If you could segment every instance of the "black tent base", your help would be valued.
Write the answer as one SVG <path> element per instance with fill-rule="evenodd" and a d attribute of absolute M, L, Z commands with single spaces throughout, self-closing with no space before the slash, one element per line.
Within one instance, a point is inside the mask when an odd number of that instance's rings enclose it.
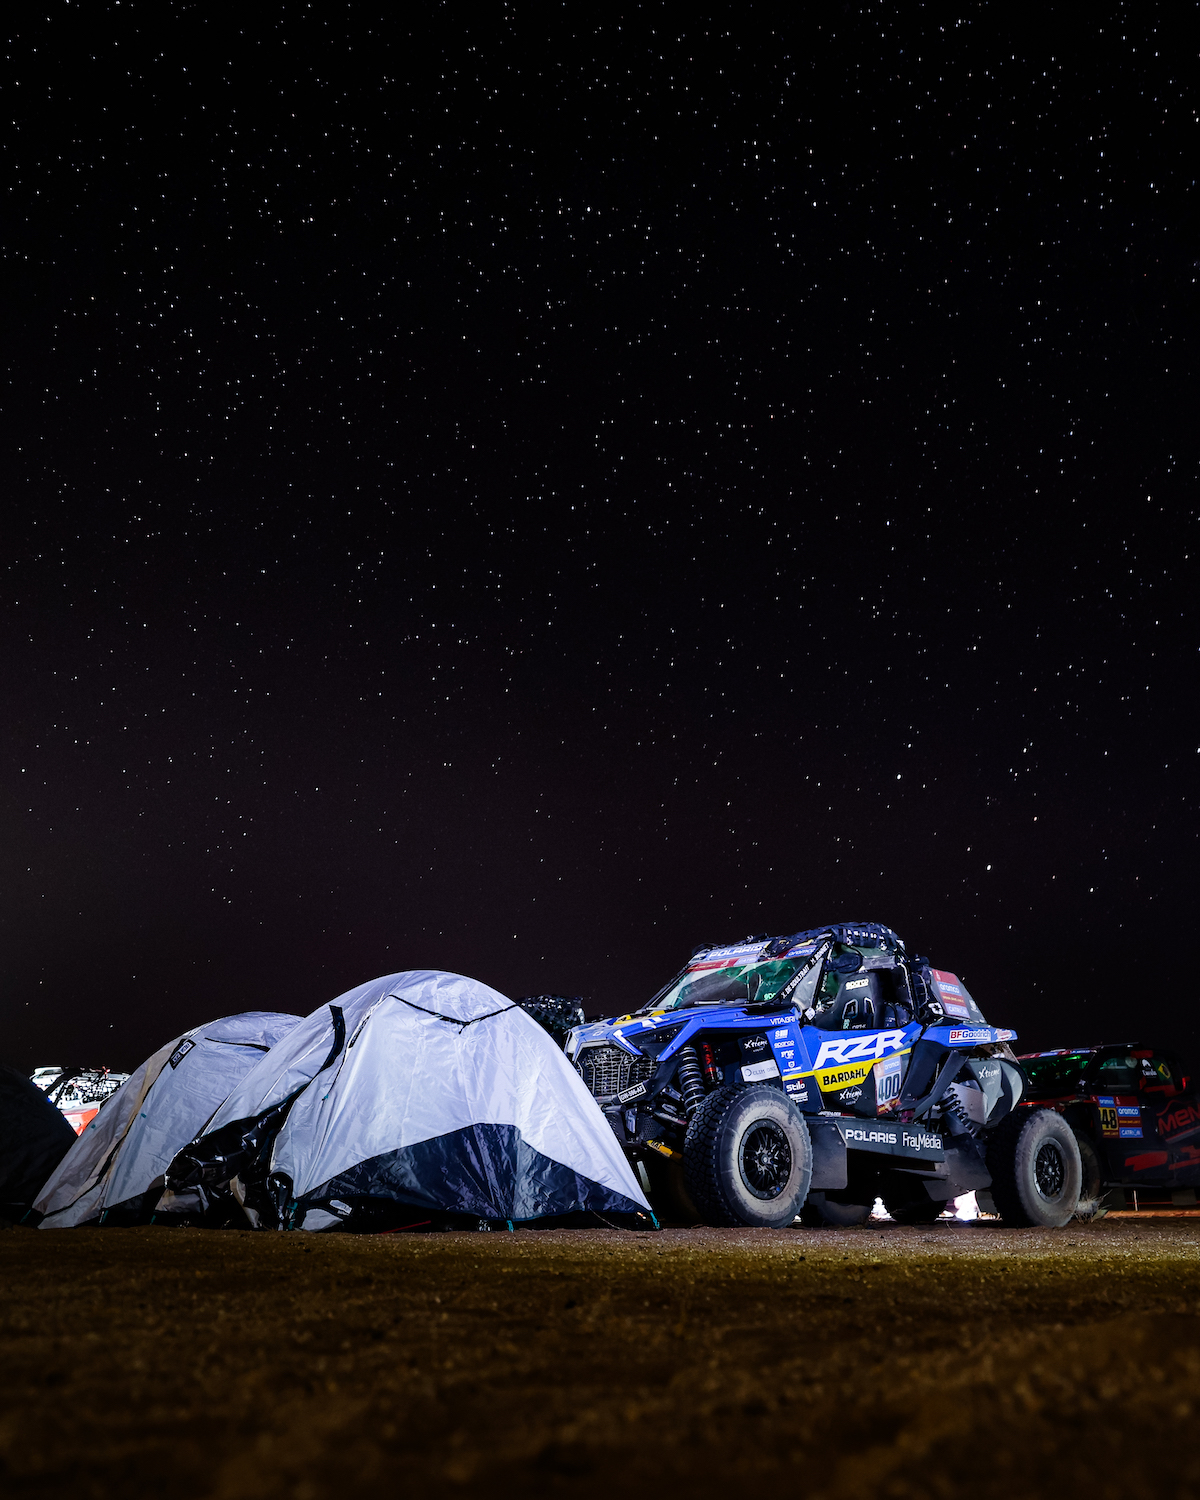
<path fill-rule="evenodd" d="M 640 1210 L 631 1212 L 601 1212 L 585 1210 L 564 1214 L 514 1222 L 514 1228 L 524 1230 L 583 1229 L 605 1228 L 624 1231 L 657 1231 L 662 1227 L 654 1215 Z"/>
<path fill-rule="evenodd" d="M 428 1223 L 428 1227 L 600 1227 L 657 1229 L 657 1221 L 631 1198 L 588 1178 L 530 1146 L 515 1125 L 478 1123 L 361 1161 L 295 1200 L 287 1175 L 272 1173 L 258 1201 L 272 1201 L 274 1223 L 260 1207 L 263 1226 L 311 1231 L 380 1233 Z"/>
<path fill-rule="evenodd" d="M 294 1216 L 290 1228 L 323 1233 L 387 1234 L 406 1232 L 470 1232 L 604 1228 L 623 1231 L 653 1231 L 661 1228 L 654 1216 L 639 1210 L 632 1212 L 601 1212 L 585 1210 L 522 1220 L 497 1219 L 409 1204 L 392 1199 L 347 1196 L 331 1202 L 309 1203 Z"/>

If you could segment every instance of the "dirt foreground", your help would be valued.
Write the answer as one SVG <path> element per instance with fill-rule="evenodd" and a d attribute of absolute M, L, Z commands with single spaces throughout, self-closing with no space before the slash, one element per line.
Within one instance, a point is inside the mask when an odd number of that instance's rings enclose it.
<path fill-rule="evenodd" d="M 913 1229 L 880 1224 L 857 1230 L 584 1232 L 357 1237 L 138 1229 L 0 1233 L 0 1487 L 7 1496 L 325 1497 L 502 1492 L 589 1497 L 669 1486 L 669 1493 L 705 1495 L 762 1484 L 804 1497 L 1084 1495 L 1119 1500 L 1200 1493 L 1200 1220 L 1102 1221 L 1061 1231 L 1009 1231 L 987 1222 Z"/>

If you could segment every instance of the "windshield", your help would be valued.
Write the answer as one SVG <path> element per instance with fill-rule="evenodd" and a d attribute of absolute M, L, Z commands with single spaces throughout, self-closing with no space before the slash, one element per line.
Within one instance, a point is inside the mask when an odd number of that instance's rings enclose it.
<path fill-rule="evenodd" d="M 810 959 L 810 955 L 792 958 L 760 961 L 723 960 L 715 962 L 700 962 L 685 971 L 658 997 L 642 1011 L 667 1011 L 701 1005 L 748 1003 L 768 1003 Z M 821 967 L 818 963 L 806 981 L 788 997 L 787 1003 L 792 1004 L 801 997 L 798 991 L 813 988 Z"/>
<path fill-rule="evenodd" d="M 1091 1054 L 1081 1053 L 1067 1056 L 1056 1056 L 1022 1060 L 1022 1066 L 1030 1082 L 1030 1097 L 1055 1097 L 1081 1091 L 1084 1077 L 1091 1061 Z"/>

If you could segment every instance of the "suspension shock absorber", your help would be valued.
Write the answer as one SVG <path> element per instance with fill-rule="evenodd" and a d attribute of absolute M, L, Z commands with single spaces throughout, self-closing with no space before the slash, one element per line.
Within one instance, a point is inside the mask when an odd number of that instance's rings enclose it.
<path fill-rule="evenodd" d="M 714 1087 L 720 1082 L 720 1077 L 716 1062 L 713 1047 L 709 1042 L 700 1043 L 699 1053 L 705 1080 L 710 1087 Z"/>
<path fill-rule="evenodd" d="M 705 1092 L 700 1066 L 695 1046 L 688 1044 L 680 1048 L 677 1075 L 680 1089 L 683 1095 L 685 1112 L 690 1117 L 704 1097 Z"/>

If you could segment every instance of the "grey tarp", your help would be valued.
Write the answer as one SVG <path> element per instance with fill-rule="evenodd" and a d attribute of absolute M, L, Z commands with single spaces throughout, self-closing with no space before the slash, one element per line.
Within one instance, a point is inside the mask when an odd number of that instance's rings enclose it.
<path fill-rule="evenodd" d="M 275 1044 L 299 1024 L 299 1017 L 276 1013 L 250 1012 L 220 1019 L 174 1038 L 146 1060 L 105 1104 L 49 1178 L 35 1204 L 44 1228 L 77 1226 L 88 1222 L 129 1223 L 149 1218 L 161 1191 L 165 1169 L 177 1150 L 196 1135 L 233 1088 Z"/>
<path fill-rule="evenodd" d="M 582 1211 L 650 1216 L 648 1204 L 614 1135 L 581 1079 L 545 1031 L 503 995 L 468 977 L 437 971 L 408 971 L 373 980 L 313 1013 L 247 1075 L 215 1114 L 204 1136 L 182 1151 L 167 1173 L 170 1186 L 219 1185 L 223 1173 L 254 1223 L 299 1228 L 376 1228 L 423 1212 L 504 1221 L 532 1220 Z"/>

